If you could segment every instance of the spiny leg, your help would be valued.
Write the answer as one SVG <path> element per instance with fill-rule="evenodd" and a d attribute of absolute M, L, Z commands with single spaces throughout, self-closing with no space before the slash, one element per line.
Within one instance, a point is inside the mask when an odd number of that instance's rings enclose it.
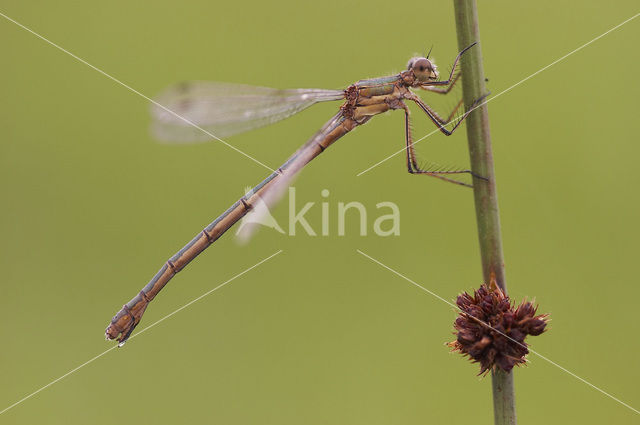
<path fill-rule="evenodd" d="M 447 118 L 447 123 L 450 123 L 455 116 L 460 107 L 463 106 L 464 101 L 463 98 L 461 98 L 456 105 Z"/>
<path fill-rule="evenodd" d="M 406 97 L 406 98 L 415 102 L 438 127 L 438 129 L 444 134 L 448 136 L 452 134 L 466 118 L 489 94 L 486 94 L 475 100 L 473 103 L 454 125 L 452 129 L 448 130 L 445 125 L 449 124 L 452 117 L 462 104 L 460 101 L 454 110 L 446 120 L 440 117 L 438 113 L 429 106 L 423 102 L 421 98 L 416 95 L 412 94 L 411 95 Z"/>
<path fill-rule="evenodd" d="M 469 170 L 423 170 L 418 164 L 416 157 L 412 136 L 410 122 L 410 112 L 408 107 L 403 102 L 403 106 L 405 113 L 405 134 L 407 157 L 407 166 L 409 174 L 419 174 L 432 176 L 448 182 L 468 187 L 472 187 L 472 185 L 446 177 L 446 175 L 459 174 L 474 174 Z"/>
<path fill-rule="evenodd" d="M 447 94 L 452 90 L 455 85 L 457 81 L 459 81 L 461 73 L 457 73 L 453 78 L 450 83 L 447 87 L 435 87 L 427 85 L 422 85 L 418 87 L 421 88 L 421 89 L 432 92 L 440 94 Z"/>
<path fill-rule="evenodd" d="M 452 79 L 454 78 L 454 74 L 461 57 L 464 53 L 472 47 L 478 43 L 476 41 L 461 51 L 457 56 L 455 60 L 449 75 L 448 79 L 443 81 L 435 81 L 424 83 L 422 86 L 423 88 L 429 86 L 447 86 L 452 84 Z"/>

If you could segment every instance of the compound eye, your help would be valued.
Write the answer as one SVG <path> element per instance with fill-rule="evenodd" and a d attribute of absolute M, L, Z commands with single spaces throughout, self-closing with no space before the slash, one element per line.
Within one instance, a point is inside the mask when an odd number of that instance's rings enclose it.
<path fill-rule="evenodd" d="M 438 75 L 434 64 L 426 58 L 422 57 L 423 58 L 414 58 L 410 63 L 411 68 L 417 80 L 422 81 L 428 81 L 437 79 Z"/>
<path fill-rule="evenodd" d="M 431 63 L 428 59 L 424 58 L 420 58 L 420 59 L 415 60 L 412 65 L 414 72 L 422 73 L 429 72 L 433 70 Z"/>

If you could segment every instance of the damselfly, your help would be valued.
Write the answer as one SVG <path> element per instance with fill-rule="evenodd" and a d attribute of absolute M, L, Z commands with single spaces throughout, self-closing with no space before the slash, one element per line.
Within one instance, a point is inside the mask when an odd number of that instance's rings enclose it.
<path fill-rule="evenodd" d="M 257 205 L 271 206 L 275 203 L 303 167 L 341 137 L 374 116 L 390 110 L 403 109 L 405 114 L 405 136 L 408 171 L 413 174 L 423 174 L 465 186 L 470 185 L 455 179 L 455 175 L 466 174 L 479 178 L 469 170 L 430 170 L 421 168 L 417 161 L 410 129 L 410 112 L 404 100 L 414 101 L 443 134 L 450 136 L 484 97 L 476 100 L 458 120 L 453 119 L 461 105 L 461 100 L 446 118 L 442 118 L 436 111 L 421 100 L 411 89 L 419 89 L 447 95 L 461 76 L 456 70 L 461 57 L 474 43 L 463 50 L 457 55 L 447 80 L 440 80 L 435 63 L 429 56 L 412 58 L 408 63 L 407 69 L 396 75 L 359 81 L 343 90 L 295 89 L 284 90 L 210 82 L 189 82 L 172 87 L 159 96 L 152 110 L 154 121 L 152 128 L 158 138 L 169 141 L 189 141 L 228 136 L 273 123 L 288 117 L 318 102 L 345 100 L 338 112 L 306 143 L 277 170 L 241 198 L 166 262 L 146 286 L 114 316 L 106 331 L 106 339 L 117 339 L 122 346 L 139 322 L 148 305 L 170 279 Z M 445 127 L 452 124 L 451 130 Z"/>

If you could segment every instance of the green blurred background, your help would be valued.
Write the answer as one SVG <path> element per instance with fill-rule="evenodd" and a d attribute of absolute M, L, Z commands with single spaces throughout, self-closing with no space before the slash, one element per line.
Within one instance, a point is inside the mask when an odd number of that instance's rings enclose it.
<path fill-rule="evenodd" d="M 0 423 L 25 424 L 115 423 L 342 424 L 492 423 L 491 381 L 476 377 L 478 367 L 449 352 L 444 343 L 452 339 L 453 309 L 355 252 L 360 249 L 448 300 L 480 284 L 481 277 L 471 190 L 408 174 L 402 154 L 358 178 L 358 173 L 403 147 L 403 116 L 398 112 L 380 116 L 340 141 L 306 169 L 296 183 L 298 204 L 316 202 L 307 219 L 319 230 L 321 190 L 329 189 L 331 236 L 285 236 L 265 228 L 245 247 L 227 235 L 182 272 L 149 308 L 139 330 L 282 248 L 283 253 L 0 416 Z M 159 145 L 149 136 L 148 102 L 6 20 L 0 19 L 2 55 L 0 117 L 0 248 L 1 290 L 0 410 L 113 346 L 102 334 L 112 315 L 146 283 L 165 260 L 269 172 L 219 143 L 182 146 Z M 533 349 L 637 408 L 640 403 L 638 356 L 638 259 L 640 232 L 638 81 L 640 20 L 635 20 L 496 99 L 489 107 L 496 162 L 509 290 L 515 300 L 533 296 L 553 319 L 551 331 L 533 340 Z M 210 2 L 4 2 L 1 11 L 148 96 L 184 79 L 205 79 L 278 87 L 343 88 L 355 80 L 399 72 L 411 55 L 434 46 L 432 54 L 445 71 L 457 52 L 452 3 L 447 2 Z M 494 95 L 638 12 L 636 1 L 567 3 L 552 1 L 520 3 L 497 1 L 480 4 L 480 25 L 488 86 Z M 515 371 L 519 423 L 632 423 L 638 415 L 534 355 L 528 366 Z M 285 122 L 229 139 L 233 145 L 275 168 L 333 114 L 338 103 L 318 105 Z M 348 218 L 347 236 L 336 236 L 337 202 L 361 201 L 370 211 L 369 230 L 379 201 L 394 201 L 402 211 L 400 237 L 358 236 L 356 219 Z M 419 145 L 420 156 L 440 163 L 468 165 L 464 130 L 449 139 L 437 134 Z M 416 138 L 435 128 L 414 109 Z M 442 111 L 456 102 L 423 94 Z M 286 226 L 287 202 L 273 213 Z"/>

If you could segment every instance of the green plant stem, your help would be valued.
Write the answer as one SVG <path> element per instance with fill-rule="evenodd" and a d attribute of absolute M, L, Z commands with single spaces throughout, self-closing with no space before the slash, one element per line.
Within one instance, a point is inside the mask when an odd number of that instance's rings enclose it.
<path fill-rule="evenodd" d="M 470 114 L 466 121 L 471 168 L 475 174 L 487 178 L 487 181 L 474 177 L 474 196 L 479 240 L 484 280 L 488 285 L 493 280 L 507 293 L 501 235 L 498 204 L 487 106 L 483 105 Z M 493 399 L 494 405 L 494 424 L 499 425 L 516 425 L 515 397 L 513 373 L 497 370 L 492 372 Z M 481 46 L 480 43 L 465 53 L 461 63 L 464 103 L 469 106 L 476 99 L 487 93 L 483 68 Z M 455 15 L 459 48 L 460 50 L 479 40 L 479 33 L 476 0 L 454 0 Z"/>

